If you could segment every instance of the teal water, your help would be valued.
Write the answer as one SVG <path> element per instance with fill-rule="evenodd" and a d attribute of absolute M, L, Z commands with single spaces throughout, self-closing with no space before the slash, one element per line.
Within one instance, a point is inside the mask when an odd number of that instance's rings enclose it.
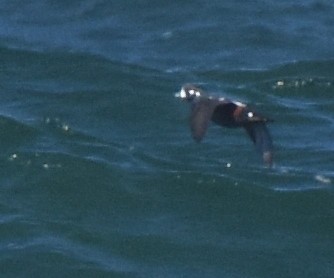
<path fill-rule="evenodd" d="M 332 16 L 334 5 L 329 1 L 255 1 L 251 3 L 216 1 L 185 1 L 174 3 L 139 1 L 135 7 L 127 1 L 72 1 L 33 1 L 26 4 L 5 0 L 0 10 L 0 130 L 0 272 L 3 277 L 272 277 L 334 277 L 334 197 L 333 193 L 334 127 L 334 68 Z M 249 103 L 275 120 L 269 127 L 275 143 L 275 166 L 271 169 L 264 168 L 244 130 L 232 130 L 211 126 L 202 144 L 192 142 L 188 125 L 189 107 L 173 96 L 185 82 L 193 82 L 216 94 Z"/>

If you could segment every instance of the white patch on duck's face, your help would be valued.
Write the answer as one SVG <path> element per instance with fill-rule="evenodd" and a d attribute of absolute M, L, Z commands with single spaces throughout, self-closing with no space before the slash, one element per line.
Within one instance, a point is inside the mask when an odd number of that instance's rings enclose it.
<path fill-rule="evenodd" d="M 198 90 L 191 89 L 190 88 L 189 93 L 191 96 L 195 95 L 196 97 L 200 96 L 200 92 L 196 91 Z"/>
<path fill-rule="evenodd" d="M 253 112 L 248 112 L 247 115 L 250 119 L 251 118 L 254 116 Z"/>
<path fill-rule="evenodd" d="M 179 97 L 183 99 L 187 99 L 187 98 L 195 96 L 195 97 L 199 97 L 200 96 L 200 92 L 194 89 L 192 89 L 188 90 L 182 87 L 180 91 L 180 92 L 175 94 L 176 97 Z"/>
<path fill-rule="evenodd" d="M 185 88 L 182 88 L 179 94 L 179 97 L 184 98 L 186 98 L 186 93 L 184 89 Z"/>

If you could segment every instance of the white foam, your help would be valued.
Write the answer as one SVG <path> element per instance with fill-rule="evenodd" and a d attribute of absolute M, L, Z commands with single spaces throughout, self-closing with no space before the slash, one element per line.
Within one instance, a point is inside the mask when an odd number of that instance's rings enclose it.
<path fill-rule="evenodd" d="M 330 184 L 332 183 L 331 179 L 322 175 L 318 174 L 317 176 L 316 174 L 314 178 L 316 178 L 314 179 L 322 183 L 326 184 Z"/>

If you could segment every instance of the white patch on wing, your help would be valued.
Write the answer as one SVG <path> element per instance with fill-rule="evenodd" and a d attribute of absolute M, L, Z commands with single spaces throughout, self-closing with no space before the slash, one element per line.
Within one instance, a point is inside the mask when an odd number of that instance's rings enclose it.
<path fill-rule="evenodd" d="M 234 101 L 233 103 L 240 107 L 246 107 L 246 105 L 238 101 Z"/>

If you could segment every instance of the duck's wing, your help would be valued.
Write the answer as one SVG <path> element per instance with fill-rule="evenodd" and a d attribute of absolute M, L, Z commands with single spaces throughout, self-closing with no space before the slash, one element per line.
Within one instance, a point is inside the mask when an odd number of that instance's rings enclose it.
<path fill-rule="evenodd" d="M 268 166 L 272 166 L 273 162 L 273 144 L 271 136 L 264 121 L 256 121 L 252 122 L 247 122 L 244 126 L 248 134 L 255 145 L 257 150 L 260 152 L 263 158 L 264 163 Z"/>
<path fill-rule="evenodd" d="M 203 138 L 207 130 L 210 120 L 215 109 L 219 103 L 219 101 L 214 99 L 206 98 L 202 99 L 200 99 L 192 104 L 191 114 L 190 119 L 190 125 L 192 136 L 193 137 L 195 141 L 200 142 Z"/>

